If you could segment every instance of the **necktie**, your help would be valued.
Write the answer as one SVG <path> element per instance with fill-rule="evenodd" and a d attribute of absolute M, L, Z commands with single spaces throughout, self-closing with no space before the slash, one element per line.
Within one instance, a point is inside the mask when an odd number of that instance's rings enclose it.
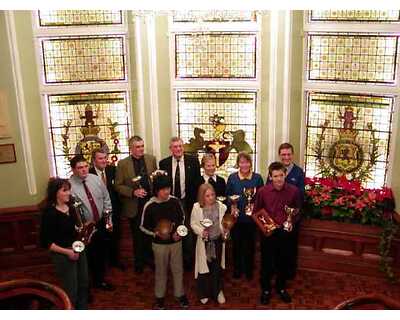
<path fill-rule="evenodd" d="M 104 170 L 101 172 L 101 178 L 104 184 L 107 185 L 106 178 Z"/>
<path fill-rule="evenodd" d="M 89 189 L 86 184 L 86 180 L 83 180 L 82 182 L 88 199 L 92 210 L 92 214 L 95 222 L 97 222 L 100 218 L 98 210 L 93 198 L 93 197 Z"/>
<path fill-rule="evenodd" d="M 177 164 L 175 173 L 174 182 L 175 188 L 174 192 L 174 196 L 178 198 L 179 199 L 181 199 L 181 193 L 180 176 L 180 169 L 179 164 L 180 160 L 177 160 Z"/>

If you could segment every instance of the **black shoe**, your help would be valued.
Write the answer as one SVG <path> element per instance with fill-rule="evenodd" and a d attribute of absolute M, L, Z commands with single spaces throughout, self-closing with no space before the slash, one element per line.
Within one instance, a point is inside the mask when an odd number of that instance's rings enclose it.
<path fill-rule="evenodd" d="M 292 300 L 290 295 L 289 294 L 285 289 L 280 289 L 282 290 L 277 290 L 281 300 L 286 303 L 291 303 Z"/>
<path fill-rule="evenodd" d="M 184 271 L 189 272 L 193 271 L 193 265 L 188 263 L 189 264 L 184 264 Z"/>
<path fill-rule="evenodd" d="M 179 298 L 178 299 L 180 306 L 185 309 L 189 307 L 189 302 L 186 296 L 187 295 L 184 295 Z"/>
<path fill-rule="evenodd" d="M 269 291 L 263 291 L 260 297 L 260 302 L 262 305 L 266 305 L 269 304 L 271 297 L 271 292 Z"/>
<path fill-rule="evenodd" d="M 94 285 L 94 287 L 105 291 L 111 291 L 115 290 L 114 286 L 111 284 L 104 281 L 99 283 L 98 283 Z"/>
<path fill-rule="evenodd" d="M 156 300 L 154 304 L 154 309 L 160 310 L 164 310 L 165 308 L 164 302 L 164 298 L 156 298 Z"/>
<path fill-rule="evenodd" d="M 235 270 L 233 273 L 233 278 L 236 279 L 240 279 L 241 277 L 241 272 Z"/>
<path fill-rule="evenodd" d="M 116 262 L 114 263 L 113 264 L 112 262 L 111 267 L 119 269 L 122 271 L 125 271 L 126 269 L 126 267 L 120 262 Z"/>
<path fill-rule="evenodd" d="M 253 279 L 253 273 L 247 273 L 246 275 L 246 279 L 250 281 Z"/>

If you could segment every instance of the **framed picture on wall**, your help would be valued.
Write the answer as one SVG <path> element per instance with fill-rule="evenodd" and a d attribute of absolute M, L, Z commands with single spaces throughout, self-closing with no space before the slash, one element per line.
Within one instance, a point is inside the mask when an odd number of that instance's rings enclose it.
<path fill-rule="evenodd" d="M 16 161 L 15 147 L 14 144 L 4 144 L 0 145 L 0 164 L 9 163 L 15 163 Z"/>

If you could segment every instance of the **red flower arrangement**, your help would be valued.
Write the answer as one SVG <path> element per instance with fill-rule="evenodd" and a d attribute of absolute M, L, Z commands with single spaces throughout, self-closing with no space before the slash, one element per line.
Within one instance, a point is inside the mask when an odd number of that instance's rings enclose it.
<path fill-rule="evenodd" d="M 306 216 L 313 218 L 374 225 L 383 226 L 386 221 L 392 218 L 394 207 L 394 201 L 392 192 L 390 188 L 385 187 L 378 189 L 366 189 L 362 187 L 360 182 L 356 180 L 349 180 L 344 176 L 339 177 L 306 178 L 305 183 L 305 208 L 304 212 Z"/>

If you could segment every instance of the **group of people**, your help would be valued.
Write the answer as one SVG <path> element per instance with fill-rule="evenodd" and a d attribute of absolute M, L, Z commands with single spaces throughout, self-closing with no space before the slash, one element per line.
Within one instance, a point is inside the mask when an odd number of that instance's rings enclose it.
<path fill-rule="evenodd" d="M 91 168 L 84 156 L 78 155 L 70 160 L 72 175 L 69 179 L 51 178 L 48 185 L 47 196 L 43 209 L 41 228 L 41 245 L 49 249 L 57 275 L 76 309 L 87 309 L 90 286 L 106 290 L 114 290 L 114 286 L 104 279 L 107 264 L 124 269 L 119 255 L 120 225 L 121 215 L 128 219 L 132 235 L 134 272 L 141 274 L 146 266 L 154 270 L 155 292 L 155 309 L 165 309 L 164 300 L 166 293 L 169 268 L 172 275 L 174 294 L 182 309 L 189 306 L 183 283 L 183 273 L 194 269 L 198 298 L 204 305 L 211 299 L 221 304 L 226 302 L 223 290 L 223 271 L 225 267 L 225 245 L 228 238 L 232 240 L 233 278 L 238 279 L 244 276 L 249 280 L 253 279 L 256 235 L 261 234 L 260 304 L 268 304 L 272 293 L 271 282 L 276 273 L 275 288 L 280 298 L 288 303 L 292 300 L 286 289 L 286 282 L 294 277 L 296 268 L 299 213 L 294 217 L 293 230 L 287 231 L 283 226 L 287 218 L 286 207 L 301 209 L 304 196 L 304 171 L 293 162 L 293 146 L 286 142 L 279 147 L 280 161 L 269 164 L 266 184 L 260 174 L 254 172 L 251 156 L 243 151 L 238 154 L 236 163 L 238 171 L 231 174 L 226 181 L 216 174 L 216 160 L 214 154 L 205 154 L 199 163 L 198 157 L 184 153 L 183 141 L 178 137 L 171 138 L 169 147 L 171 155 L 157 163 L 156 158 L 144 152 L 144 140 L 137 135 L 129 139 L 130 156 L 119 161 L 117 167 L 107 162 L 108 155 L 100 148 L 93 151 Z M 253 213 L 265 209 L 278 226 L 270 236 L 258 231 L 252 215 L 248 211 L 250 203 Z M 96 230 L 91 236 L 85 250 L 77 252 L 72 245 L 77 239 L 79 220 L 94 225 Z M 234 228 L 229 229 L 222 223 L 224 216 L 229 213 L 235 216 Z M 244 192 L 248 188 L 256 191 L 251 201 Z M 112 210 L 111 227 L 108 214 Z M 179 232 L 183 225 L 186 232 Z M 231 200 L 236 195 L 235 203 Z"/>

